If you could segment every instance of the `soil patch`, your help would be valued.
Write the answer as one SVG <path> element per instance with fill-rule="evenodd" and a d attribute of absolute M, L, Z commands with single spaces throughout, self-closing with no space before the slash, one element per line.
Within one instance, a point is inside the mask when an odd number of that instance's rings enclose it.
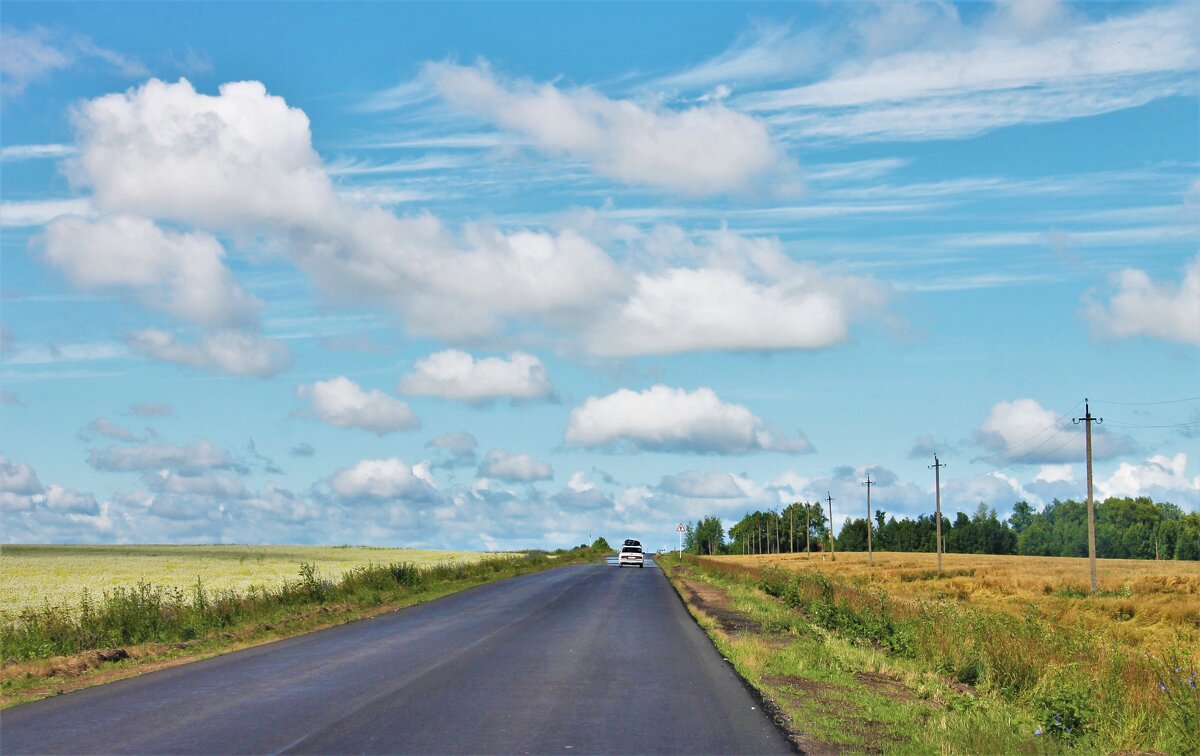
<path fill-rule="evenodd" d="M 903 703 L 914 703 L 919 701 L 914 691 L 898 680 L 881 674 L 868 672 L 859 672 L 854 675 L 855 679 L 873 692 L 895 701 Z"/>
<path fill-rule="evenodd" d="M 700 611 L 714 619 L 722 631 L 729 633 L 762 632 L 762 625 L 734 609 L 727 595 L 718 588 L 707 583 L 680 577 L 679 582 L 686 595 L 687 601 Z"/>

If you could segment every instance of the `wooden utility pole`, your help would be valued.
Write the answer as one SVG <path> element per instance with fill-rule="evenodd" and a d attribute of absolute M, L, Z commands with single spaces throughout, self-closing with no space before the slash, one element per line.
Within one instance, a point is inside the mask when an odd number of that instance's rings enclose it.
<path fill-rule="evenodd" d="M 942 571 L 942 554 L 943 548 L 941 527 L 940 492 L 940 469 L 947 466 L 940 462 L 935 453 L 935 464 L 931 466 L 935 471 L 936 511 L 937 567 L 937 572 L 940 577 Z"/>
<path fill-rule="evenodd" d="M 827 499 L 829 506 L 829 533 L 830 543 L 831 561 L 836 561 L 836 556 L 833 531 L 832 499 L 831 494 L 827 491 Z"/>
<path fill-rule="evenodd" d="M 805 510 L 805 524 L 806 546 L 806 558 L 811 558 L 811 528 L 810 524 L 811 512 L 811 504 L 806 501 L 804 506 Z"/>
<path fill-rule="evenodd" d="M 794 529 L 795 520 L 794 503 L 788 508 L 789 516 L 789 553 L 794 553 L 795 548 Z"/>
<path fill-rule="evenodd" d="M 868 557 L 869 565 L 873 565 L 871 513 L 871 501 L 870 497 L 871 487 L 875 482 L 871 480 L 869 472 L 866 481 L 861 484 L 867 486 L 867 517 L 866 521 L 868 546 Z"/>
<path fill-rule="evenodd" d="M 1085 397 L 1085 416 L 1081 418 L 1073 418 L 1073 424 L 1085 423 L 1086 453 L 1088 534 L 1089 564 L 1091 593 L 1095 593 L 1098 589 L 1098 583 L 1096 559 L 1095 525 L 1093 495 L 1092 438 L 1092 423 L 1102 423 L 1104 419 L 1091 416 L 1088 401 Z"/>

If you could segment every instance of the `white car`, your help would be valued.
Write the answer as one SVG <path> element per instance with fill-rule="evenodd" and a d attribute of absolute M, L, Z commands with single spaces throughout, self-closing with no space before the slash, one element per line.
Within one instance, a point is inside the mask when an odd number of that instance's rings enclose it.
<path fill-rule="evenodd" d="M 644 567 L 644 557 L 643 552 L 640 546 L 631 546 L 627 545 L 622 547 L 618 557 L 618 567 L 631 566 Z"/>

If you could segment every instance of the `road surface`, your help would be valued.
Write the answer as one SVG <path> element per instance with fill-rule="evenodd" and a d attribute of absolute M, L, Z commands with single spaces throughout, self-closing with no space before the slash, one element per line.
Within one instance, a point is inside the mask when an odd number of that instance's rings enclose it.
<path fill-rule="evenodd" d="M 387 615 L 9 709 L 0 714 L 0 753 L 83 753 L 783 753 L 792 749 L 686 612 L 660 571 L 651 563 L 641 570 L 600 564 L 565 567 L 493 583 Z"/>

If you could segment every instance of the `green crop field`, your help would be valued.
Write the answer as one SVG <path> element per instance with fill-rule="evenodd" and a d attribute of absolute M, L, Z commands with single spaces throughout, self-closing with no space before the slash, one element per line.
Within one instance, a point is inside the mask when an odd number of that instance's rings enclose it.
<path fill-rule="evenodd" d="M 404 562 L 420 566 L 451 562 L 475 562 L 488 555 L 477 552 L 422 550 L 416 549 L 332 546 L 157 545 L 113 546 L 7 545 L 0 547 L 0 619 L 13 619 L 25 608 L 76 607 L 85 588 L 96 598 L 104 591 L 143 583 L 170 588 L 189 588 L 199 579 L 209 592 L 230 590 L 241 593 L 252 587 L 277 587 L 285 581 L 297 581 L 301 562 L 313 563 L 321 575 L 332 580 L 357 567 Z"/>

